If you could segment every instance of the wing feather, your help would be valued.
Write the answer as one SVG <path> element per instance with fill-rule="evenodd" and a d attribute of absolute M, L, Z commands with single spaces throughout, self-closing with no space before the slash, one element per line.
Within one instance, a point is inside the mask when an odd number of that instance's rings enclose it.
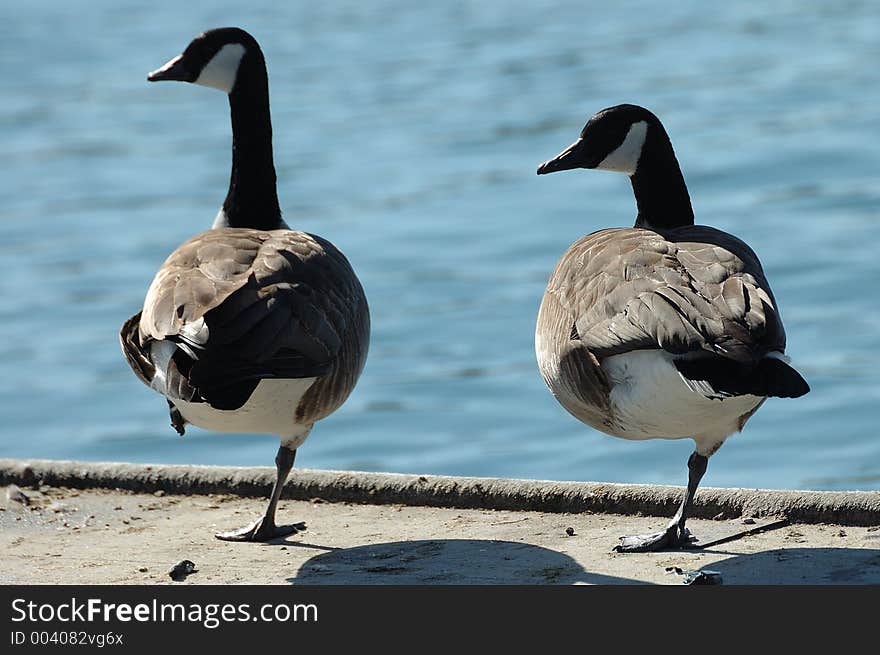
<path fill-rule="evenodd" d="M 574 244 L 559 263 L 547 289 L 568 311 L 584 345 L 599 359 L 636 349 L 659 348 L 675 354 L 696 353 L 719 355 L 745 363 L 754 363 L 771 350 L 783 350 L 785 345 L 784 331 L 769 287 L 757 258 L 748 246 L 733 236 L 708 227 L 692 226 L 659 233 L 642 229 L 606 230 L 589 235 Z"/>
<path fill-rule="evenodd" d="M 200 233 L 174 250 L 157 273 L 149 289 L 139 320 L 135 316 L 124 325 L 121 337 L 126 356 L 140 378 L 149 384 L 149 349 L 152 342 L 173 341 L 184 350 L 175 352 L 174 372 L 182 380 L 169 380 L 168 389 L 196 387 L 196 395 L 209 402 L 210 390 L 268 377 L 319 377 L 333 370 L 349 331 L 358 329 L 358 339 L 364 339 L 369 322 L 358 314 L 367 312 L 364 294 L 347 260 L 333 245 L 317 236 L 293 230 L 264 231 L 241 228 L 224 228 Z"/>

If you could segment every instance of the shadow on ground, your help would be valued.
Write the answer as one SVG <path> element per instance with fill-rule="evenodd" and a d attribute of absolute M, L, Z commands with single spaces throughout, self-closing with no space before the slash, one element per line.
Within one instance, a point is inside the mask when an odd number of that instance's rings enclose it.
<path fill-rule="evenodd" d="M 880 584 L 880 550 L 865 548 L 796 548 L 774 549 L 748 554 L 727 553 L 723 547 L 709 549 L 704 552 L 731 555 L 704 567 L 722 572 L 724 584 L 780 584 L 787 585 L 808 584 L 825 585 Z"/>
<path fill-rule="evenodd" d="M 391 542 L 337 550 L 317 554 L 304 563 L 295 576 L 286 580 L 293 584 L 460 584 L 567 585 L 581 583 L 601 585 L 662 584 L 676 584 L 676 577 L 668 573 L 663 565 L 650 554 L 633 554 L 626 557 L 640 558 L 639 579 L 614 576 L 590 571 L 572 557 L 546 548 L 524 543 L 492 540 L 432 540 Z M 699 566 L 722 573 L 723 584 L 778 585 L 814 584 L 821 585 L 880 584 L 880 550 L 864 548 L 794 548 L 774 549 L 748 554 L 734 553 L 718 548 L 705 551 L 712 559 L 704 559 Z"/>
<path fill-rule="evenodd" d="M 596 584 L 638 584 L 639 581 L 587 572 L 575 559 L 549 549 L 524 543 L 492 540 L 431 540 L 391 542 L 337 550 L 317 555 L 306 562 L 289 582 L 296 584 L 570 584 L 577 582 Z"/>

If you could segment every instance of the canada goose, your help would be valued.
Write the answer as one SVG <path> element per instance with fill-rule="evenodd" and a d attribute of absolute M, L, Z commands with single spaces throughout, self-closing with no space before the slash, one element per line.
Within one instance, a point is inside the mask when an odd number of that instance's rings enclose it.
<path fill-rule="evenodd" d="M 634 227 L 599 230 L 578 240 L 563 254 L 550 277 L 538 314 L 535 343 L 538 365 L 544 380 L 562 406 L 581 421 L 612 436 L 633 440 L 692 438 L 697 446 L 688 461 L 688 487 L 677 513 L 665 529 L 655 534 L 622 537 L 616 551 L 635 552 L 685 546 L 693 539 L 684 524 L 708 460 L 731 434 L 739 430 L 768 397 L 799 397 L 810 388 L 784 357 L 785 333 L 772 292 L 755 252 L 738 238 L 714 228 L 695 225 L 688 191 L 667 133 L 657 117 L 642 107 L 624 104 L 605 109 L 592 116 L 573 144 L 538 168 L 538 175 L 577 168 L 617 171 L 629 175 L 639 211 Z"/>
<path fill-rule="evenodd" d="M 366 361 L 369 337 L 369 310 L 361 284 L 343 254 L 329 240 L 289 228 L 280 216 L 273 160 L 267 74 L 263 54 L 255 39 L 239 28 L 220 28 L 196 36 L 183 53 L 147 76 L 150 81 L 178 80 L 216 88 L 228 93 L 233 135 L 231 178 L 228 193 L 212 229 L 194 236 L 172 252 L 156 274 L 146 296 L 143 309 L 123 324 L 120 337 L 125 358 L 138 378 L 168 399 L 172 424 L 182 436 L 187 423 L 215 431 L 278 434 L 282 440 L 275 460 L 277 475 L 265 515 L 248 527 L 215 535 L 222 540 L 263 541 L 297 531 L 297 526 L 275 526 L 275 509 L 298 449 L 308 436 L 314 423 L 340 407 L 353 389 Z"/>

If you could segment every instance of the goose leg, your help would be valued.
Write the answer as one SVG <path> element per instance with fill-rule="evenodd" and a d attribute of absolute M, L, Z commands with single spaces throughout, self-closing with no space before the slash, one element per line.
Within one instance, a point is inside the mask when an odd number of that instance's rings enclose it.
<path fill-rule="evenodd" d="M 168 400 L 170 420 L 171 418 L 171 424 L 180 436 L 185 436 L 185 428 L 186 422 L 181 413 L 172 402 Z"/>
<path fill-rule="evenodd" d="M 253 523 L 237 530 L 219 533 L 214 536 L 219 539 L 229 541 L 254 541 L 261 542 L 295 533 L 306 528 L 303 523 L 280 526 L 275 525 L 275 515 L 277 504 L 285 483 L 294 463 L 296 450 L 281 445 L 275 459 L 277 475 L 272 491 L 269 503 L 264 516 Z"/>
<path fill-rule="evenodd" d="M 653 551 L 668 548 L 683 548 L 694 540 L 685 525 L 698 485 L 706 470 L 708 461 L 708 457 L 693 452 L 688 460 L 688 484 L 681 504 L 677 512 L 664 531 L 652 534 L 621 537 L 620 544 L 615 547 L 615 551 L 628 553 Z"/>

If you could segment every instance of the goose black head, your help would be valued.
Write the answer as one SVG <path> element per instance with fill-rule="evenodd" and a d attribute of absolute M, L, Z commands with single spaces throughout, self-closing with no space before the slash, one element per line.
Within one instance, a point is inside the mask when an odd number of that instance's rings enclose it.
<path fill-rule="evenodd" d="M 649 137 L 649 132 L 668 141 L 668 137 L 658 118 L 645 108 L 635 105 L 623 104 L 601 110 L 591 117 L 575 142 L 552 159 L 541 164 L 537 171 L 538 175 L 577 168 L 599 169 L 626 173 L 631 176 L 635 174 Z"/>
<path fill-rule="evenodd" d="M 590 118 L 575 142 L 552 159 L 540 165 L 537 171 L 538 175 L 577 168 L 608 170 L 628 174 L 639 210 L 635 226 L 654 229 L 671 228 L 694 224 L 694 216 L 686 184 L 667 132 L 658 118 L 645 108 L 635 105 L 623 104 L 601 110 Z"/>
<path fill-rule="evenodd" d="M 148 81 L 183 81 L 219 89 L 229 94 L 235 86 L 242 61 L 246 56 L 257 58 L 264 64 L 262 53 L 255 39 L 241 28 L 228 27 L 209 30 L 194 38 L 182 53 L 148 75 Z"/>

